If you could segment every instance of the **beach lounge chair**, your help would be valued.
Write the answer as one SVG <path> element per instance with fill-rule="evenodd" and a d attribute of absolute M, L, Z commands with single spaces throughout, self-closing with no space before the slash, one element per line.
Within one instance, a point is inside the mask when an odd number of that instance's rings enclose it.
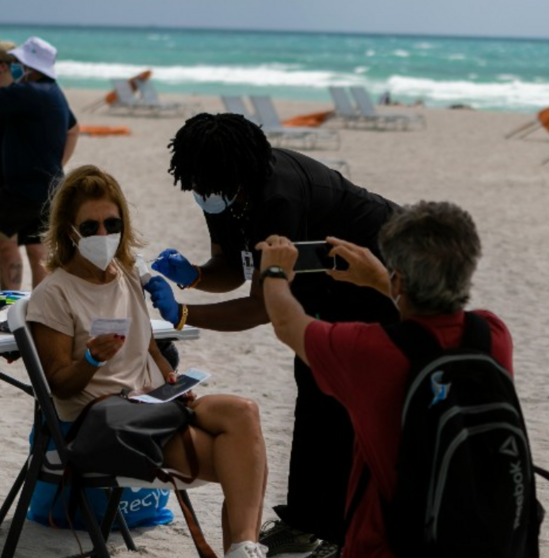
<path fill-rule="evenodd" d="M 253 115 L 247 108 L 242 97 L 240 96 L 230 96 L 222 95 L 221 98 L 225 108 L 229 113 L 240 114 L 252 122 L 257 123 Z M 348 162 L 342 159 L 324 158 L 315 158 L 319 161 L 331 168 L 340 172 L 349 178 L 350 178 L 350 168 Z M 275 134 L 275 141 L 273 142 L 266 132 L 267 136 L 272 143 L 276 145 L 277 134 Z"/>
<path fill-rule="evenodd" d="M 326 148 L 339 149 L 340 141 L 339 131 L 312 127 L 284 127 L 281 122 L 270 96 L 249 96 L 255 111 L 255 116 L 261 125 L 263 130 L 276 145 L 281 146 L 289 146 L 297 144 L 302 149 L 315 149 Z"/>
<path fill-rule="evenodd" d="M 334 103 L 335 111 L 335 118 L 342 120 L 344 125 L 347 127 L 366 127 L 375 128 L 377 125 L 377 117 L 360 114 L 350 99 L 345 88 L 338 86 L 329 86 L 329 93 Z"/>
<path fill-rule="evenodd" d="M 191 531 L 199 556 L 203 558 L 208 555 L 186 489 L 205 483 L 198 481 L 189 485 L 177 480 L 177 491 L 171 483 L 147 483 L 137 479 L 122 478 L 101 474 L 80 474 L 72 468 L 70 479 L 64 476 L 68 462 L 66 442 L 62 432 L 50 389 L 36 350 L 30 328 L 25 320 L 28 299 L 21 299 L 11 306 L 8 315 L 8 324 L 15 338 L 31 383 L 35 402 L 34 425 L 34 436 L 29 456 L 14 485 L 7 500 L 9 509 L 20 487 L 21 492 L 2 552 L 2 558 L 10 558 L 14 556 L 25 521 L 30 501 L 38 480 L 60 486 L 64 483 L 70 483 L 72 495 L 69 499 L 69 508 L 73 503 L 79 506 L 94 550 L 80 553 L 74 556 L 95 556 L 99 558 L 109 558 L 110 554 L 106 544 L 115 518 L 128 550 L 137 550 L 118 506 L 124 487 L 159 488 L 173 490 L 177 493 L 183 510 L 186 505 L 185 519 L 193 525 Z M 84 487 L 104 488 L 108 499 L 105 515 L 100 526 L 91 511 Z M 56 451 L 47 449 L 51 438 L 55 442 Z M 5 502 L 2 507 L 3 519 L 8 510 Z"/>
<path fill-rule="evenodd" d="M 376 127 L 391 127 L 399 129 L 407 129 L 412 126 L 425 127 L 425 120 L 422 114 L 413 114 L 377 112 L 374 104 L 365 88 L 360 86 L 350 87 L 350 91 L 355 101 L 358 112 L 361 117 L 375 119 Z"/>
<path fill-rule="evenodd" d="M 257 124 L 257 120 L 250 110 L 246 106 L 243 97 L 235 95 L 234 96 L 226 95 L 222 95 L 221 98 L 223 104 L 227 112 L 235 114 L 239 114 L 243 116 L 248 120 Z"/>
<path fill-rule="evenodd" d="M 182 115 L 191 116 L 203 110 L 200 103 L 187 103 L 173 102 L 169 103 L 163 102 L 160 99 L 157 91 L 153 83 L 150 79 L 145 80 L 137 79 L 135 82 L 140 95 L 139 102 L 151 110 L 161 112 L 175 112 Z"/>
<path fill-rule="evenodd" d="M 116 94 L 116 100 L 109 105 L 109 108 L 116 109 L 122 108 L 131 112 L 142 108 L 141 104 L 138 98 L 135 94 L 129 81 L 125 79 L 114 79 L 112 80 L 113 89 Z"/>

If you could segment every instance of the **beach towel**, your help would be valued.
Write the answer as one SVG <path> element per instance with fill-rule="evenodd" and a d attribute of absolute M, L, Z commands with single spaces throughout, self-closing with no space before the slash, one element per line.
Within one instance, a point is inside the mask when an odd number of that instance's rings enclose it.
<path fill-rule="evenodd" d="M 282 121 L 283 126 L 292 127 L 318 127 L 335 113 L 332 109 L 328 111 L 318 112 L 295 116 L 295 117 Z"/>

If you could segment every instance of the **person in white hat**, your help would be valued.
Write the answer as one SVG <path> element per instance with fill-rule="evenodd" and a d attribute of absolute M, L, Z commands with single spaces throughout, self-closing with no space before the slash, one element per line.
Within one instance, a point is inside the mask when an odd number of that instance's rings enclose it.
<path fill-rule="evenodd" d="M 16 237 L 19 245 L 25 246 L 32 274 L 33 288 L 44 278 L 46 271 L 42 264 L 46 254 L 39 235 L 49 212 L 49 199 L 51 191 L 63 174 L 63 168 L 75 149 L 79 131 L 77 121 L 56 81 L 55 63 L 57 51 L 49 42 L 37 37 L 32 37 L 20 45 L 7 52 L 22 66 L 23 74 L 19 80 L 8 87 L 0 88 L 0 120 L 5 122 L 5 134 L 1 149 L 1 156 L 4 162 L 0 184 L 0 273 L 3 289 L 17 290 L 21 288 L 22 276 L 22 265 L 14 257 L 13 242 Z"/>

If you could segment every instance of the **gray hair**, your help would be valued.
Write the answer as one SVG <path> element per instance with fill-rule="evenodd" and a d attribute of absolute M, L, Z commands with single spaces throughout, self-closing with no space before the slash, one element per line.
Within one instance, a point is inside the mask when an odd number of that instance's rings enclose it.
<path fill-rule="evenodd" d="M 453 313 L 463 308 L 469 299 L 472 277 L 481 254 L 481 243 L 474 223 L 470 214 L 453 203 L 422 201 L 416 204 L 400 207 L 382 228 L 379 237 L 379 245 L 387 267 L 391 270 L 397 270 L 402 275 L 404 291 L 414 312 L 420 314 L 443 313 Z"/>

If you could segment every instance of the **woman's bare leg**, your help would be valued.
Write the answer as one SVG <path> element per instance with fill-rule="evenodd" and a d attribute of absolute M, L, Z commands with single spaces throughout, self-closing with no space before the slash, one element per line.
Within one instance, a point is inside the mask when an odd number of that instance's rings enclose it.
<path fill-rule="evenodd" d="M 191 405 L 196 413 L 195 422 L 196 428 L 191 429 L 200 467 L 199 478 L 215 482 L 220 482 L 224 493 L 230 533 L 230 542 L 257 541 L 258 531 L 258 520 L 262 512 L 264 489 L 266 481 L 266 456 L 264 440 L 261 431 L 258 406 L 252 401 L 229 395 L 203 396 Z M 166 446 L 164 452 L 164 465 L 188 474 L 189 467 L 180 436 L 176 436 Z"/>

